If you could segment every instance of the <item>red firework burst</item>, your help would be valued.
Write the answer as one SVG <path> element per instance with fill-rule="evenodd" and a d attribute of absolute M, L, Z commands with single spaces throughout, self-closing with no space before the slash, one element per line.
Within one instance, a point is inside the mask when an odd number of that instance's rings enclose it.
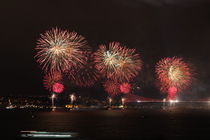
<path fill-rule="evenodd" d="M 135 49 L 129 49 L 125 47 L 120 45 L 120 43 L 116 42 L 111 42 L 108 47 L 105 45 L 100 45 L 99 48 L 94 54 L 95 61 L 97 70 L 108 79 L 111 79 L 117 82 L 123 82 L 131 80 L 133 78 L 138 75 L 139 71 L 140 71 L 142 66 L 142 61 L 140 60 L 139 53 L 138 55 L 135 51 Z"/>
<path fill-rule="evenodd" d="M 191 75 L 189 65 L 184 62 L 183 62 L 182 58 L 179 58 L 173 57 L 171 58 L 166 58 L 162 59 L 157 63 L 156 68 L 157 77 L 160 82 L 161 87 L 161 91 L 166 92 L 168 92 L 173 91 L 172 93 L 174 94 L 174 91 L 180 91 L 181 90 L 189 86 L 191 78 Z"/>
<path fill-rule="evenodd" d="M 111 96 L 118 96 L 120 93 L 119 84 L 113 81 L 107 80 L 103 85 L 106 92 Z"/>
<path fill-rule="evenodd" d="M 64 89 L 64 85 L 60 83 L 55 83 L 53 86 L 53 92 L 58 93 L 59 93 L 63 92 Z"/>
<path fill-rule="evenodd" d="M 170 100 L 175 100 L 176 98 L 177 88 L 175 87 L 170 87 L 168 90 L 168 95 L 167 99 Z"/>
<path fill-rule="evenodd" d="M 61 83 L 62 81 L 62 77 L 61 73 L 57 72 L 50 72 L 44 76 L 44 80 L 43 81 L 44 87 L 50 91 L 53 91 L 53 85 L 58 82 Z"/>
<path fill-rule="evenodd" d="M 79 35 L 75 32 L 69 32 L 66 30 L 61 30 L 57 28 L 56 28 L 41 34 L 40 38 L 37 43 L 36 50 L 38 50 L 37 54 L 36 54 L 35 58 L 37 58 L 37 62 L 42 66 L 42 68 L 45 72 L 52 71 L 56 71 L 63 72 L 70 69 L 72 67 L 77 67 L 84 64 L 84 51 L 88 50 L 89 49 L 87 46 L 87 42 L 83 36 Z"/>
<path fill-rule="evenodd" d="M 120 86 L 120 91 L 125 94 L 126 94 L 130 93 L 131 89 L 131 85 L 128 83 L 122 83 Z"/>
<path fill-rule="evenodd" d="M 72 70 L 68 72 L 68 78 L 70 79 L 71 83 L 77 86 L 84 87 L 90 87 L 94 85 L 96 81 L 100 78 L 100 74 L 98 72 L 95 68 L 95 64 L 91 55 L 88 60 L 86 66 L 85 64 L 82 68 L 76 69 L 72 69 Z"/>

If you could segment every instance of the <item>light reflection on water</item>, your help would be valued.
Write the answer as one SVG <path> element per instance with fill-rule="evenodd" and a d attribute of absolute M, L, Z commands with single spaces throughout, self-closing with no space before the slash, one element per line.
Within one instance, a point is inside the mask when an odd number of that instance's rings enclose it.
<path fill-rule="evenodd" d="M 160 109 L 154 108 L 155 109 L 122 110 L 109 110 L 75 111 L 63 111 L 57 110 L 53 112 L 49 111 L 30 111 L 32 110 L 22 111 L 18 110 L 14 111 L 13 110 L 7 111 L 0 111 L 0 124 L 1 132 L 4 132 L 6 138 L 15 139 L 20 135 L 20 131 L 27 130 L 45 131 L 52 132 L 78 132 L 80 139 L 144 139 L 174 139 L 200 136 L 198 137 L 210 136 L 209 132 L 210 128 L 210 122 L 208 121 L 210 117 L 210 109 L 196 109 L 186 108 L 175 107 L 171 108 Z"/>
<path fill-rule="evenodd" d="M 56 138 L 73 138 L 77 137 L 77 133 L 65 132 L 55 132 L 39 131 L 21 131 L 20 133 L 21 138 L 35 138 L 33 139 L 38 138 L 45 138 L 49 139 Z"/>

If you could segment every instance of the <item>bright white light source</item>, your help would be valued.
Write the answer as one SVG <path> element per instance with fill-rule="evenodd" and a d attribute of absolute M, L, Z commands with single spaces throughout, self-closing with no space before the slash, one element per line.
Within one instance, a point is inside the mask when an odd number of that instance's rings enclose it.
<path fill-rule="evenodd" d="M 173 100 L 169 100 L 170 103 L 173 103 L 175 101 Z"/>
<path fill-rule="evenodd" d="M 28 138 L 67 138 L 76 137 L 77 134 L 76 133 L 66 132 L 50 132 L 34 131 L 21 131 L 22 135 L 21 133 L 21 137 Z"/>
<path fill-rule="evenodd" d="M 164 97 L 163 102 L 166 102 L 166 99 Z"/>
<path fill-rule="evenodd" d="M 51 98 L 55 98 L 57 96 L 54 94 L 52 94 Z"/>

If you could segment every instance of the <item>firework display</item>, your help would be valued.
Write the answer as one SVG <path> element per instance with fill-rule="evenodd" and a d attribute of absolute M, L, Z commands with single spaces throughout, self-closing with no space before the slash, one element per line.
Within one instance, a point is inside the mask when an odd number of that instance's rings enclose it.
<path fill-rule="evenodd" d="M 40 34 L 40 38 L 38 39 L 36 49 L 37 53 L 35 56 L 36 60 L 40 65 L 45 75 L 43 82 L 45 88 L 50 91 L 56 93 L 62 93 L 64 89 L 64 81 L 74 86 L 79 87 L 91 87 L 100 80 L 104 80 L 106 82 L 102 82 L 104 89 L 110 96 L 114 97 L 120 95 L 121 93 L 126 94 L 133 93 L 139 90 L 139 86 L 136 86 L 134 80 L 138 75 L 142 68 L 143 63 L 135 49 L 131 49 L 127 47 L 122 45 L 118 42 L 111 42 L 107 45 L 99 45 L 99 47 L 93 54 L 86 40 L 83 36 L 79 35 L 75 32 L 70 32 L 66 30 L 62 30 L 58 28 L 52 28 L 52 29 L 42 34 Z M 182 91 L 190 85 L 192 77 L 191 70 L 188 64 L 183 61 L 182 58 L 173 57 L 171 58 L 167 57 L 160 60 L 156 65 L 155 71 L 158 79 L 161 92 L 167 93 L 167 100 L 175 100 L 177 92 Z M 132 80 L 134 82 L 131 84 Z M 65 80 L 69 80 L 68 82 Z"/>
<path fill-rule="evenodd" d="M 62 83 L 62 76 L 60 72 L 50 72 L 44 76 L 44 80 L 43 81 L 44 87 L 50 91 L 53 91 L 53 85 L 58 82 L 61 83 Z"/>
<path fill-rule="evenodd" d="M 127 83 L 123 83 L 121 84 L 120 85 L 120 91 L 125 94 L 126 94 L 130 93 L 131 89 L 131 84 Z"/>
<path fill-rule="evenodd" d="M 95 61 L 97 70 L 108 79 L 111 79 L 117 82 L 122 82 L 131 80 L 133 78 L 138 75 L 139 71 L 141 70 L 142 62 L 141 62 L 139 54 L 138 55 L 135 51 L 135 49 L 129 49 L 125 47 L 120 45 L 120 43 L 116 42 L 111 42 L 108 47 L 105 45 L 100 45 L 98 50 L 94 53 Z"/>
<path fill-rule="evenodd" d="M 103 86 L 104 86 L 105 91 L 111 96 L 118 96 L 120 93 L 119 84 L 116 82 L 110 80 L 106 80 L 108 81 L 104 82 Z"/>
<path fill-rule="evenodd" d="M 173 86 L 171 87 L 169 87 L 168 90 L 168 95 L 167 99 L 174 100 L 176 99 L 177 88 Z"/>
<path fill-rule="evenodd" d="M 75 32 L 69 32 L 66 30 L 61 30 L 57 28 L 56 28 L 41 34 L 40 38 L 37 43 L 36 50 L 38 51 L 36 56 L 34 57 L 36 58 L 38 63 L 42 66 L 42 68 L 45 72 L 52 71 L 56 71 L 63 72 L 70 69 L 70 68 L 74 66 L 77 67 L 84 64 L 85 63 L 84 56 L 84 52 L 87 48 L 88 51 L 87 42 L 83 36 L 79 35 Z"/>
<path fill-rule="evenodd" d="M 173 57 L 171 58 L 164 58 L 159 61 L 156 66 L 156 71 L 158 80 L 160 81 L 161 91 L 166 92 L 168 92 L 169 96 L 168 97 L 174 96 L 172 97 L 175 98 L 176 91 L 180 91 L 185 88 L 190 84 L 191 76 L 190 69 L 187 63 L 186 63 L 180 58 Z"/>
<path fill-rule="evenodd" d="M 53 90 L 53 92 L 58 93 L 59 93 L 63 92 L 64 88 L 64 85 L 60 83 L 55 83 L 52 88 Z"/>
<path fill-rule="evenodd" d="M 69 78 L 71 83 L 74 85 L 81 87 L 90 87 L 94 85 L 96 81 L 100 78 L 100 74 L 98 72 L 95 68 L 95 63 L 93 62 L 93 58 L 90 56 L 88 59 L 87 63 L 88 64 L 84 65 L 84 67 L 77 69 L 72 69 L 72 70 L 68 72 L 68 78 Z"/>

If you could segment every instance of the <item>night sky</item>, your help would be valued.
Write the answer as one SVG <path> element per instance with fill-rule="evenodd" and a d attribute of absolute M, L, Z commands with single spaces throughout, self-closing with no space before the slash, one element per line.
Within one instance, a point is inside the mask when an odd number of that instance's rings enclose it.
<path fill-rule="evenodd" d="M 43 88 L 42 81 L 43 75 L 39 66 L 34 60 L 36 41 L 40 34 L 54 27 L 75 31 L 84 36 L 95 51 L 99 44 L 107 43 L 111 41 L 118 41 L 130 48 L 136 48 L 141 55 L 144 65 L 143 69 L 138 77 L 140 85 L 142 89 L 141 94 L 147 96 L 154 97 L 158 97 L 160 93 L 156 92 L 154 70 L 155 63 L 163 57 L 179 56 L 191 64 L 194 72 L 194 82 L 190 89 L 183 96 L 199 97 L 200 98 L 210 97 L 210 65 L 209 61 L 210 49 L 210 2 L 207 0 L 102 0 L 36 0 L 32 1 L 26 0 L 1 0 L 0 4 L 1 46 L 1 90 L 0 95 L 13 95 L 17 94 L 24 95 L 45 95 L 50 94 Z M 98 85 L 93 88 L 87 90 L 95 96 L 104 90 Z"/>

